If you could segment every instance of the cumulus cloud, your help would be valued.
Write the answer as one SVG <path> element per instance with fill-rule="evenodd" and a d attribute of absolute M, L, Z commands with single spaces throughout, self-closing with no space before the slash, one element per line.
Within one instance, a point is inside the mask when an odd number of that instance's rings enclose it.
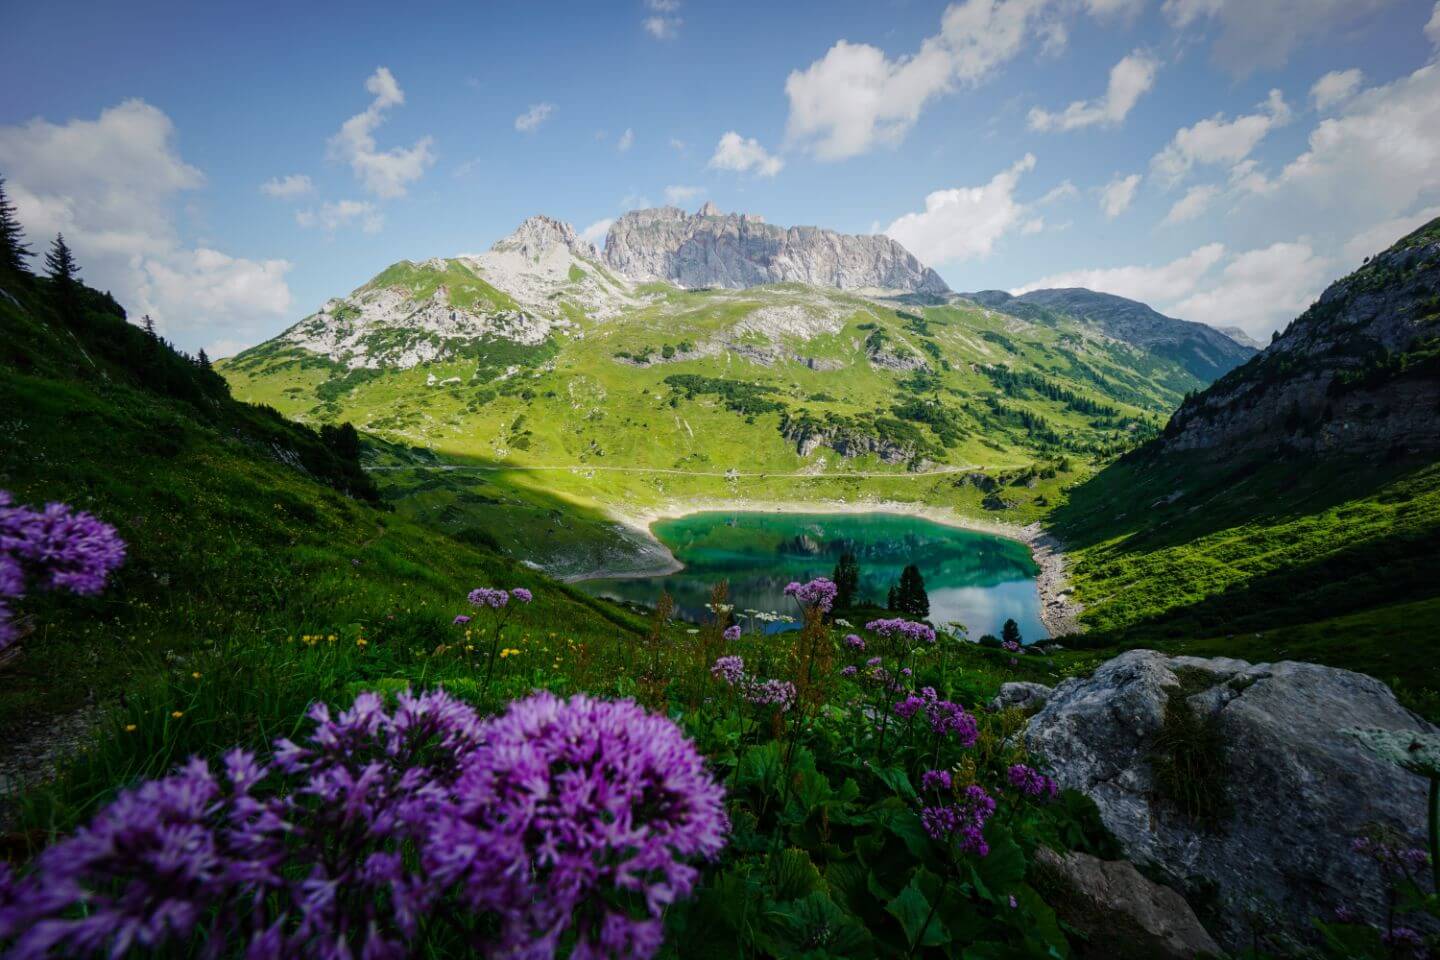
<path fill-rule="evenodd" d="M 378 233 L 383 228 L 383 216 L 373 204 L 367 201 L 343 200 L 324 203 L 317 209 L 309 209 L 297 212 L 295 217 L 297 225 L 307 228 L 317 227 L 331 233 L 358 224 L 366 234 Z"/>
<path fill-rule="evenodd" d="M 996 242 L 1009 231 L 1016 229 L 1029 233 L 1043 228 L 1043 221 L 1029 216 L 1025 205 L 1016 200 L 1014 193 L 1022 174 L 1034 169 L 1035 156 L 1028 154 L 1008 169 L 997 174 L 984 186 L 939 190 L 926 195 L 924 211 L 905 214 L 895 220 L 883 231 L 925 262 L 932 265 L 986 257 L 991 253 Z"/>
<path fill-rule="evenodd" d="M 374 98 L 365 111 L 350 118 L 330 141 L 329 148 L 332 156 L 350 165 L 355 176 L 368 191 L 382 198 L 405 196 L 407 184 L 420 178 L 426 168 L 435 162 L 431 150 L 433 138 L 426 135 L 409 148 L 397 147 L 387 151 L 378 150 L 374 134 L 390 108 L 404 103 L 404 95 L 392 73 L 382 65 L 366 80 L 365 88 Z"/>
<path fill-rule="evenodd" d="M 754 138 L 744 138 L 736 131 L 729 131 L 721 137 L 708 164 L 711 169 L 728 170 L 744 173 L 753 172 L 759 176 L 772 177 L 782 170 L 785 163 L 781 158 L 770 153 Z"/>
<path fill-rule="evenodd" d="M 894 145 L 904 138 L 929 100 L 961 84 L 977 85 L 1020 52 L 1051 0 L 966 0 L 949 5 L 943 14 L 939 33 L 923 40 L 916 53 L 892 58 L 876 46 L 840 40 L 807 68 L 790 72 L 785 87 L 789 103 L 787 139 L 825 160 L 837 160 L 863 153 L 880 144 Z"/>
<path fill-rule="evenodd" d="M 1440 48 L 1440 0 L 1438 0 L 1424 29 L 1425 34 L 1437 48 Z"/>
<path fill-rule="evenodd" d="M 614 218 L 606 218 L 593 222 L 578 233 L 581 238 L 597 246 L 602 245 L 610 228 L 614 222 Z"/>
<path fill-rule="evenodd" d="M 632 147 L 634 140 L 634 134 L 633 129 L 627 128 L 621 135 L 617 141 L 616 148 L 621 153 L 627 152 Z"/>
<path fill-rule="evenodd" d="M 1165 224 L 1176 224 L 1191 220 L 1201 215 L 1221 192 L 1220 187 L 1213 185 L 1202 185 L 1190 188 L 1183 197 L 1173 205 L 1164 220 Z"/>
<path fill-rule="evenodd" d="M 642 27 L 649 35 L 658 40 L 670 40 L 677 36 L 683 21 L 677 14 L 680 7 L 680 0 L 646 0 L 645 6 L 649 14 L 641 20 Z"/>
<path fill-rule="evenodd" d="M 1259 338 L 1283 326 L 1313 303 L 1330 279 L 1335 265 L 1330 259 L 1317 254 L 1307 241 L 1279 243 L 1239 254 L 1230 259 L 1218 276 L 1203 284 L 1192 294 L 1169 305 L 1175 315 L 1215 326 L 1239 325 L 1248 333 Z"/>
<path fill-rule="evenodd" d="M 272 178 L 261 185 L 260 190 L 266 195 L 278 198 L 291 198 L 303 195 L 312 191 L 313 185 L 310 178 L 305 175 L 291 175 L 281 178 Z"/>
<path fill-rule="evenodd" d="M 1214 61 L 1237 76 L 1283 65 L 1294 50 L 1313 37 L 1335 36 L 1346 25 L 1357 22 L 1395 0 L 1203 0 L 1165 0 L 1162 10 L 1176 28 L 1214 29 L 1216 35 L 1211 50 Z"/>
<path fill-rule="evenodd" d="M 1332 71 L 1325 74 L 1311 86 L 1310 96 L 1317 110 L 1325 110 L 1350 98 L 1360 87 L 1363 81 L 1363 72 L 1357 68 L 1341 71 Z"/>
<path fill-rule="evenodd" d="M 1289 122 L 1292 113 L 1279 90 L 1272 90 L 1256 113 L 1244 115 L 1228 121 L 1222 112 L 1178 131 L 1167 146 L 1152 158 L 1151 168 L 1162 181 L 1173 184 L 1183 178 L 1197 165 L 1232 165 L 1244 160 L 1261 140 L 1272 130 Z"/>
<path fill-rule="evenodd" d="M 248 260 L 204 246 L 189 247 L 180 237 L 172 209 L 178 196 L 203 186 L 202 172 L 184 161 L 176 148 L 174 126 L 164 111 L 136 98 L 102 111 L 95 120 L 76 119 L 60 125 L 40 118 L 21 125 L 0 126 L 0 167 L 7 176 L 7 188 L 24 228 L 37 246 L 63 230 L 91 286 L 111 290 L 133 316 L 150 313 L 160 330 L 189 350 L 212 341 L 218 331 L 247 336 L 290 309 L 291 294 L 284 276 L 291 266 L 283 259 Z"/>
<path fill-rule="evenodd" d="M 553 112 L 556 108 L 553 103 L 541 102 L 530 106 L 526 111 L 515 118 L 514 127 L 517 131 L 529 133 L 538 129 Z"/>
<path fill-rule="evenodd" d="M 1154 305 L 1170 303 L 1193 293 L 1201 277 L 1221 261 L 1225 254 L 1225 246 L 1219 243 L 1213 243 L 1198 248 L 1185 256 L 1159 266 L 1130 266 L 1069 271 L 1051 275 L 1012 290 L 1012 294 L 1019 295 L 1034 289 L 1081 287 L 1126 297 Z"/>
<path fill-rule="evenodd" d="M 1409 215 L 1387 219 L 1362 231 L 1350 239 L 1343 247 L 1343 269 L 1356 267 L 1367 257 L 1379 253 L 1419 227 L 1440 216 L 1440 204 L 1421 209 Z"/>
<path fill-rule="evenodd" d="M 704 186 L 673 185 L 665 187 L 664 192 L 667 204 L 674 206 L 683 206 L 706 193 Z"/>
<path fill-rule="evenodd" d="M 1107 219 L 1114 219 L 1126 211 L 1132 203 L 1142 178 L 1142 174 L 1133 174 L 1126 176 L 1117 176 L 1100 189 L 1100 205 Z"/>
<path fill-rule="evenodd" d="M 1118 61 L 1111 70 L 1106 94 L 1099 99 L 1073 101 L 1060 113 L 1052 113 L 1038 107 L 1032 108 L 1028 117 L 1029 128 L 1036 131 L 1069 130 L 1098 125 L 1115 127 L 1122 122 L 1140 98 L 1153 87 L 1156 73 L 1160 65 L 1159 61 L 1139 50 Z"/>
<path fill-rule="evenodd" d="M 1046 205 L 1077 196 L 1079 192 L 1071 180 L 1066 179 L 1049 191 L 1037 201 L 1037 205 Z"/>

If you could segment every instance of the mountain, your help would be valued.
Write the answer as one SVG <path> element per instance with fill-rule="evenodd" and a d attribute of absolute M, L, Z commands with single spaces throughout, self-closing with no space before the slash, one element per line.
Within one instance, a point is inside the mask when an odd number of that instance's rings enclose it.
<path fill-rule="evenodd" d="M 604 250 L 605 264 L 634 281 L 665 281 L 686 288 L 720 287 L 733 289 L 785 282 L 855 291 L 872 290 L 939 296 L 950 292 L 942 279 L 897 242 L 883 235 L 846 235 L 815 227 L 781 227 L 767 224 L 762 217 L 749 214 L 723 214 L 710 202 L 693 215 L 672 207 L 632 211 L 619 218 L 609 229 Z"/>
<path fill-rule="evenodd" d="M 1257 351 L 1264 349 L 1265 344 L 1249 335 L 1244 329 L 1237 326 L 1215 327 L 1237 343 Z"/>
<path fill-rule="evenodd" d="M 1172 417 L 1163 442 L 1167 449 L 1242 452 L 1288 450 L 1314 454 L 1340 453 L 1433 452 L 1440 449 L 1440 222 L 1438 218 L 1407 236 L 1351 274 L 1333 284 L 1264 351 L 1183 404 Z"/>
<path fill-rule="evenodd" d="M 1253 356 L 1257 348 L 1205 324 L 1171 318 L 1138 301 L 1082 288 L 1034 290 L 1017 297 L 995 290 L 962 295 L 984 305 L 1033 320 L 1039 318 L 1036 308 L 1072 317 L 1092 326 L 1107 335 L 1177 362 L 1204 384 L 1210 383 Z"/>

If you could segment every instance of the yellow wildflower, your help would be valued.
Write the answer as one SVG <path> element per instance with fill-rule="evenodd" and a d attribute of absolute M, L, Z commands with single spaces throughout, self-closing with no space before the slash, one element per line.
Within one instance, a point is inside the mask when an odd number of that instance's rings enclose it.
<path fill-rule="evenodd" d="M 199 680 L 202 676 L 201 672 L 197 671 L 192 673 L 192 678 Z"/>
<path fill-rule="evenodd" d="M 356 641 L 357 647 L 363 648 L 368 645 L 368 641 L 363 637 L 359 637 Z"/>
<path fill-rule="evenodd" d="M 171 713 L 172 718 L 178 719 L 184 716 L 183 711 L 176 710 Z"/>
<path fill-rule="evenodd" d="M 137 729 L 137 725 L 132 723 L 128 724 L 124 728 L 126 732 L 135 732 Z"/>

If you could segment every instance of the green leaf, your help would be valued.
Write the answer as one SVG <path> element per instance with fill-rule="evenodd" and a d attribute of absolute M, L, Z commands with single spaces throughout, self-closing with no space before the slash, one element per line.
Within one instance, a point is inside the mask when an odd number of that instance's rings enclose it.
<path fill-rule="evenodd" d="M 897 767 L 877 768 L 873 771 L 877 777 L 898 796 L 907 801 L 916 799 L 917 794 L 904 769 Z"/>
<path fill-rule="evenodd" d="M 741 757 L 736 777 L 737 788 L 754 788 L 763 794 L 778 795 L 783 768 L 782 746 L 779 742 L 773 741 L 763 745 L 750 748 Z"/>
<path fill-rule="evenodd" d="M 822 887 L 823 883 L 820 873 L 805 850 L 790 848 L 782 851 L 771 860 L 773 891 L 774 899 L 782 901 L 804 897 Z"/>
<path fill-rule="evenodd" d="M 898 920 L 912 949 L 917 946 L 935 946 L 948 942 L 949 934 L 940 918 L 930 902 L 921 891 L 917 883 L 913 880 L 896 897 L 887 904 L 886 910 Z"/>
<path fill-rule="evenodd" d="M 997 902 L 1008 901 L 1009 891 L 1023 881 L 1026 870 L 1026 860 L 1024 854 L 1007 829 L 992 821 L 984 833 L 990 849 L 988 855 L 977 859 L 974 865 L 978 880 L 988 891 L 986 895 Z"/>

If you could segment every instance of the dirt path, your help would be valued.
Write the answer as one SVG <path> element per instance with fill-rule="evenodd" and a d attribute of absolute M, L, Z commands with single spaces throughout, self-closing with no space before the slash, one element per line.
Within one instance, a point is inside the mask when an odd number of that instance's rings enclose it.
<path fill-rule="evenodd" d="M 877 471 L 816 474 L 812 472 L 768 472 L 700 471 L 671 468 L 631 467 L 581 464 L 573 465 L 500 465 L 415 464 L 367 467 L 367 472 L 397 472 L 411 470 L 432 470 L 444 472 L 609 472 L 676 475 L 722 478 L 786 478 L 809 479 L 882 478 L 905 479 L 951 475 L 984 469 L 975 465 L 947 466 L 924 471 L 906 472 Z"/>

